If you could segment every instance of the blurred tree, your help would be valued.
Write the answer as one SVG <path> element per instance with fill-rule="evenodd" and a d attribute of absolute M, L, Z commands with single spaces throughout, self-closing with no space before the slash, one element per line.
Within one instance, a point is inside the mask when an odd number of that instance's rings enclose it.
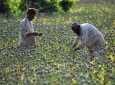
<path fill-rule="evenodd" d="M 21 0 L 21 2 L 19 6 L 19 9 L 21 9 L 21 11 L 25 11 L 29 5 L 29 1 L 31 0 Z"/>
<path fill-rule="evenodd" d="M 21 0 L 8 0 L 8 4 L 10 8 L 10 12 L 14 14 L 18 14 L 20 11 L 19 7 L 21 2 Z"/>
<path fill-rule="evenodd" d="M 72 6 L 73 5 L 73 1 L 71 0 L 62 0 L 60 3 L 60 5 L 65 12 L 69 10 Z"/>
<path fill-rule="evenodd" d="M 17 15 L 20 11 L 19 7 L 21 0 L 0 0 L 0 13 L 14 14 L 16 14 L 17 12 Z"/>
<path fill-rule="evenodd" d="M 40 12 L 56 12 L 61 11 L 61 8 L 59 6 L 59 0 L 40 0 L 37 5 L 38 5 L 39 11 Z"/>
<path fill-rule="evenodd" d="M 17 14 L 21 11 L 19 10 L 24 11 L 29 7 L 33 7 L 37 9 L 38 9 L 39 12 L 47 12 L 45 13 L 52 12 L 60 12 L 67 11 L 72 7 L 73 1 L 76 1 L 74 0 L 0 0 L 0 6 L 1 10 L 0 8 L 0 13 L 10 13 Z"/>
<path fill-rule="evenodd" d="M 67 1 L 69 0 L 22 0 L 21 4 L 20 5 L 20 9 L 23 11 L 27 9 L 27 7 L 34 7 L 40 11 L 38 12 L 58 12 L 67 11 L 71 8 L 73 3 L 72 3 L 74 0 L 69 1 L 71 0 Z"/>
<path fill-rule="evenodd" d="M 7 2 L 7 0 L 0 0 L 0 13 L 5 13 L 10 11 L 10 8 Z"/>

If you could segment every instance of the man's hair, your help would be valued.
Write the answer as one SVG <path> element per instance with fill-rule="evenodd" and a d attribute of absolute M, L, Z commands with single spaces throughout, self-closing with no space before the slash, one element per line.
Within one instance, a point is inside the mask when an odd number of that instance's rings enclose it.
<path fill-rule="evenodd" d="M 72 22 L 72 30 L 76 29 L 76 27 L 80 26 L 77 24 L 79 23 L 74 22 L 73 24 Z"/>
<path fill-rule="evenodd" d="M 76 35 L 80 35 L 81 34 L 80 25 L 78 23 L 74 22 L 72 25 L 72 30 L 76 33 L 78 34 Z"/>
<path fill-rule="evenodd" d="M 31 15 L 36 14 L 36 12 L 35 8 L 28 8 L 27 13 L 27 15 Z"/>

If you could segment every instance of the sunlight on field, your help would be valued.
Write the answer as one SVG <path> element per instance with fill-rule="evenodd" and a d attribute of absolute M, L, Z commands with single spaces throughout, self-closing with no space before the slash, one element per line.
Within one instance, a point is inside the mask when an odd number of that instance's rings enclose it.
<path fill-rule="evenodd" d="M 115 56 L 110 55 L 110 60 L 114 62 L 115 60 Z"/>
<path fill-rule="evenodd" d="M 115 19 L 113 22 L 113 26 L 115 26 Z"/>

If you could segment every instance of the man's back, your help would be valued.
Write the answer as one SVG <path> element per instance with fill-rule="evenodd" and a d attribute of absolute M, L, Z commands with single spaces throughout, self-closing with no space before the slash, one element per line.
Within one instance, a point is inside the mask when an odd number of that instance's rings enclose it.
<path fill-rule="evenodd" d="M 80 25 L 81 29 L 81 34 L 84 35 L 88 35 L 88 38 L 96 36 L 96 35 L 100 35 L 102 33 L 96 29 L 97 28 L 92 25 L 88 23 L 85 23 Z"/>

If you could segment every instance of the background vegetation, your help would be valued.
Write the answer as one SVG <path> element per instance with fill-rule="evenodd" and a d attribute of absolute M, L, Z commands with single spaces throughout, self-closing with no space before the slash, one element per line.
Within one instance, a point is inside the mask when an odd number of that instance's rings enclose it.
<path fill-rule="evenodd" d="M 81 1 L 73 4 L 72 10 L 69 11 L 71 12 L 63 13 L 58 13 L 56 12 L 51 14 L 43 13 L 38 13 L 36 17 L 36 20 L 34 20 L 34 25 L 37 31 L 40 31 L 44 33 L 44 35 L 40 37 L 37 37 L 37 41 L 38 47 L 36 48 L 25 48 L 21 49 L 17 48 L 18 39 L 19 25 L 20 21 L 26 16 L 26 13 L 22 12 L 17 14 L 17 16 L 15 16 L 5 17 L 4 15 L 0 15 L 0 66 L 0 85 L 55 85 L 114 85 L 115 83 L 115 38 L 114 40 L 115 34 L 115 15 L 114 4 L 105 2 L 87 2 Z M 95 57 L 93 61 L 89 60 L 89 54 L 87 48 L 84 49 L 79 51 L 73 52 L 70 49 L 74 40 L 76 36 L 73 32 L 72 33 L 71 26 L 72 22 L 78 22 L 79 24 L 87 22 L 92 24 L 98 28 L 103 34 L 105 38 L 106 42 L 107 46 L 106 44 L 105 52 L 100 52 L 100 56 L 96 60 Z"/>
<path fill-rule="evenodd" d="M 37 9 L 38 9 L 39 12 L 62 12 L 69 11 L 73 4 L 73 3 L 77 1 L 78 0 L 0 0 L 0 4 L 1 10 L 0 8 L 0 13 L 9 13 L 9 12 L 14 14 L 18 14 L 19 12 L 27 10 L 28 7 L 33 7 Z"/>

